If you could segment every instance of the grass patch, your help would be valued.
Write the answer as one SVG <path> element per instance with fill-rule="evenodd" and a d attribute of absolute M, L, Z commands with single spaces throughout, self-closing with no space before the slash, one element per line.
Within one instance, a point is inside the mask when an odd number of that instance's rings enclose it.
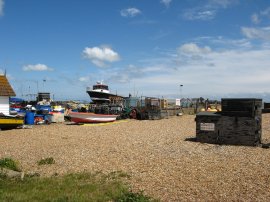
<path fill-rule="evenodd" d="M 127 192 L 123 194 L 120 197 L 115 199 L 115 201 L 120 202 L 143 202 L 158 201 L 156 200 L 155 200 L 143 194 L 143 192 L 135 193 L 131 192 Z"/>
<path fill-rule="evenodd" d="M 25 177 L 23 181 L 19 179 L 0 178 L 0 201 L 77 201 L 112 201 L 127 202 L 131 201 L 140 202 L 154 201 L 149 197 L 145 196 L 142 192 L 138 193 L 130 192 L 128 186 L 123 182 L 126 177 L 122 172 L 115 172 L 107 175 L 101 173 L 91 174 L 87 173 L 73 174 L 62 176 L 46 178 L 32 177 Z"/>
<path fill-rule="evenodd" d="M 38 165 L 45 165 L 54 164 L 55 162 L 54 158 L 50 157 L 42 159 L 36 163 L 38 163 Z"/>
<path fill-rule="evenodd" d="M 0 168 L 4 168 L 16 171 L 21 171 L 20 166 L 19 168 L 19 163 L 16 161 L 10 158 L 3 158 L 1 159 L 0 160 Z"/>

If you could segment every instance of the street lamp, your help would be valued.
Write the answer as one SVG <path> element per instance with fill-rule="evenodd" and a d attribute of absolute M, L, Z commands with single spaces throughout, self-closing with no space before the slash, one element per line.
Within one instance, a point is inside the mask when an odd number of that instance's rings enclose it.
<path fill-rule="evenodd" d="M 45 92 L 44 84 L 46 81 L 46 79 L 43 79 L 43 92 Z"/>
<path fill-rule="evenodd" d="M 180 86 L 180 101 L 182 97 L 182 89 L 183 85 L 181 83 Z"/>

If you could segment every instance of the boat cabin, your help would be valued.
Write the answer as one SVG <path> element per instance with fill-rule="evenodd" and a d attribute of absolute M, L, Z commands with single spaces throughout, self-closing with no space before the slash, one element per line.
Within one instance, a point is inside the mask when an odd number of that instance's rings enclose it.
<path fill-rule="evenodd" d="M 105 90 L 109 90 L 108 87 L 109 86 L 101 83 L 97 83 L 99 84 L 93 85 L 93 90 L 100 90 L 98 89 Z"/>

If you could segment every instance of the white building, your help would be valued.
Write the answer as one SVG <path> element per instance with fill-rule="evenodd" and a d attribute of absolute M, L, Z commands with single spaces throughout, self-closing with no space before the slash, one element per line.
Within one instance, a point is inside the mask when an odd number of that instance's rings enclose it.
<path fill-rule="evenodd" d="M 9 82 L 6 77 L 6 75 L 0 75 L 0 114 L 9 115 L 10 113 L 9 97 L 13 96 L 17 96 L 16 95 Z"/>

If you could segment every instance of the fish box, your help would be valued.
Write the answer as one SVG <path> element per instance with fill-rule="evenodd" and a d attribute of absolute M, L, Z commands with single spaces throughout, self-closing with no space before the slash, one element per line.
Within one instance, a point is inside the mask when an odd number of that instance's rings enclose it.
<path fill-rule="evenodd" d="M 161 103 L 160 104 L 162 109 L 164 109 L 168 108 L 168 100 L 166 99 L 161 99 Z"/>
<path fill-rule="evenodd" d="M 264 102 L 264 109 L 270 109 L 270 103 L 268 103 Z"/>
<path fill-rule="evenodd" d="M 220 132 L 222 129 L 222 125 L 220 124 L 221 114 L 214 112 L 199 112 L 196 116 L 196 140 L 200 142 L 207 143 L 218 143 L 218 139 Z"/>
<path fill-rule="evenodd" d="M 64 122 L 64 113 L 53 113 L 51 118 L 51 122 L 55 123 L 59 123 Z"/>
<path fill-rule="evenodd" d="M 247 117 L 253 117 L 261 115 L 262 107 L 262 99 L 248 98 L 226 98 L 221 100 L 222 111 L 222 115 L 224 116 L 228 116 Z"/>
<path fill-rule="evenodd" d="M 236 117 L 228 116 L 222 116 L 220 121 L 222 125 L 223 129 L 219 135 L 219 143 L 221 144 L 240 145 L 251 146 L 255 146 L 261 143 L 261 128 L 262 126 L 261 117 L 240 117 L 234 116 Z"/>
<path fill-rule="evenodd" d="M 263 110 L 262 108 L 262 113 L 270 113 L 270 103 L 266 103 L 265 101 L 264 106 Z"/>
<path fill-rule="evenodd" d="M 262 101 L 261 99 L 222 99 L 222 113 L 208 112 L 201 112 L 196 115 L 196 137 L 197 141 L 207 143 L 226 144 L 230 145 L 234 145 L 255 146 L 261 144 L 261 138 L 262 134 L 261 130 L 262 126 L 262 117 L 261 113 Z"/>

